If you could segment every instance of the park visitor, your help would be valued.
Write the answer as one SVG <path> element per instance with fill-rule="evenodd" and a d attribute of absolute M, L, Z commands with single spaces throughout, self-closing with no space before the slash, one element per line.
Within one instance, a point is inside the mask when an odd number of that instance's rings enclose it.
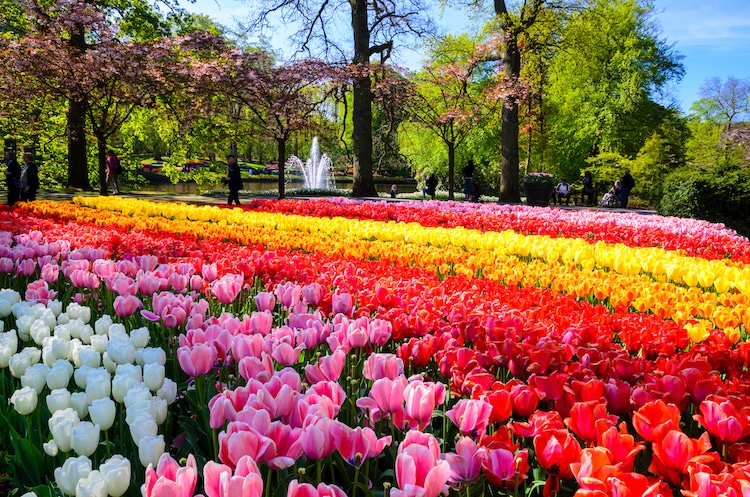
<path fill-rule="evenodd" d="M 475 170 L 475 164 L 471 158 L 464 167 L 462 171 L 464 182 L 464 191 L 466 199 L 470 199 L 470 198 L 474 192 L 473 177 Z"/>
<path fill-rule="evenodd" d="M 122 172 L 122 168 L 118 159 L 113 150 L 109 150 L 105 168 L 106 176 L 106 182 L 112 189 L 115 195 L 119 194 L 119 185 L 118 180 L 119 176 Z"/>
<path fill-rule="evenodd" d="M 635 186 L 635 182 L 632 176 L 631 177 L 630 169 L 625 169 L 623 177 L 620 182 L 621 183 L 620 198 L 621 208 L 627 208 L 628 203 L 628 199 L 631 191 Z"/>
<path fill-rule="evenodd" d="M 595 193 L 592 176 L 589 171 L 585 171 L 582 182 L 583 183 L 582 196 L 582 203 L 586 198 L 586 206 L 593 206 L 595 202 Z"/>
<path fill-rule="evenodd" d="M 228 167 L 227 177 L 223 179 L 223 183 L 229 187 L 228 205 L 232 205 L 233 200 L 238 206 L 240 205 L 239 196 L 239 191 L 242 187 L 241 171 L 234 155 L 231 154 L 226 156 Z"/>
<path fill-rule="evenodd" d="M 36 197 L 36 193 L 39 187 L 38 168 L 35 162 L 33 153 L 29 152 L 24 152 L 23 157 L 24 165 L 21 171 L 20 178 L 20 183 L 21 187 L 20 192 L 21 196 L 21 200 L 28 201 L 34 201 Z"/>
<path fill-rule="evenodd" d="M 5 173 L 8 192 L 7 203 L 10 206 L 14 205 L 20 198 L 20 184 L 21 168 L 13 153 L 7 150 L 4 155 L 4 161 L 6 165 L 6 169 Z"/>
<path fill-rule="evenodd" d="M 557 202 L 560 206 L 564 197 L 566 205 L 569 205 L 571 193 L 571 189 L 569 184 L 567 183 L 566 179 L 562 179 L 560 183 L 556 186 L 555 191 L 557 198 Z"/>

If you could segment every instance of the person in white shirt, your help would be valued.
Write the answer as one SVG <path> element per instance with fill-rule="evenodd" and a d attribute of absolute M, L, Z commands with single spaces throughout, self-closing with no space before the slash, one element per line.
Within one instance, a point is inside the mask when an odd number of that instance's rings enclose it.
<path fill-rule="evenodd" d="M 565 203 L 568 206 L 570 202 L 571 190 L 570 186 L 565 179 L 562 179 L 560 183 L 556 186 L 555 191 L 557 199 L 557 203 L 561 205 L 564 197 Z"/>

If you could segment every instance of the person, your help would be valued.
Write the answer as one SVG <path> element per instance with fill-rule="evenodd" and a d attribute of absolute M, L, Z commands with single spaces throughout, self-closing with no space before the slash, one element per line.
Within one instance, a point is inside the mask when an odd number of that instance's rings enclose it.
<path fill-rule="evenodd" d="M 599 204 L 600 206 L 609 207 L 616 207 L 620 197 L 619 196 L 621 189 L 621 181 L 618 179 L 610 189 L 603 197 Z"/>
<path fill-rule="evenodd" d="M 567 182 L 566 179 L 562 179 L 560 183 L 556 186 L 555 191 L 557 198 L 557 203 L 561 205 L 564 197 L 566 205 L 569 205 L 570 201 L 571 194 L 571 190 L 570 186 Z"/>
<path fill-rule="evenodd" d="M 587 201 L 586 204 L 588 206 L 593 206 L 595 202 L 595 193 L 592 176 L 589 171 L 585 171 L 582 182 L 583 183 L 582 196 L 582 202 L 585 197 Z"/>
<path fill-rule="evenodd" d="M 462 171 L 464 182 L 464 191 L 466 199 L 470 199 L 471 196 L 474 190 L 473 183 L 473 175 L 475 171 L 475 164 L 471 158 L 464 167 Z"/>
<path fill-rule="evenodd" d="M 397 196 L 397 186 L 394 184 L 391 186 L 390 193 L 391 198 L 396 198 Z"/>
<path fill-rule="evenodd" d="M 35 162 L 33 153 L 29 152 L 24 152 L 23 157 L 24 165 L 21 171 L 20 178 L 20 192 L 21 200 L 28 201 L 34 201 L 36 197 L 36 193 L 39 187 L 38 168 Z"/>
<path fill-rule="evenodd" d="M 122 168 L 118 159 L 114 151 L 110 150 L 108 152 L 108 157 L 106 161 L 106 166 L 105 170 L 106 174 L 106 182 L 112 189 L 115 195 L 119 194 L 119 187 L 118 180 L 119 176 L 122 172 Z"/>
<path fill-rule="evenodd" d="M 238 206 L 240 205 L 239 196 L 239 191 L 242 187 L 241 171 L 238 164 L 237 164 L 235 156 L 230 154 L 226 156 L 228 167 L 227 177 L 222 182 L 228 185 L 229 190 L 228 205 L 232 205 L 233 200 Z"/>
<path fill-rule="evenodd" d="M 621 183 L 620 198 L 621 208 L 627 208 L 629 196 L 631 191 L 635 186 L 635 182 L 633 177 L 631 176 L 630 169 L 625 169 L 624 174 L 620 182 Z"/>
<path fill-rule="evenodd" d="M 438 181 L 436 176 L 433 172 L 428 178 L 426 182 L 426 190 L 425 188 L 426 193 L 430 195 L 432 200 L 436 199 L 435 198 L 436 190 L 438 183 Z"/>
<path fill-rule="evenodd" d="M 7 203 L 9 206 L 13 206 L 20 198 L 20 184 L 21 168 L 13 153 L 7 150 L 4 155 L 4 161 L 6 165 L 6 169 L 5 173 L 8 192 Z"/>

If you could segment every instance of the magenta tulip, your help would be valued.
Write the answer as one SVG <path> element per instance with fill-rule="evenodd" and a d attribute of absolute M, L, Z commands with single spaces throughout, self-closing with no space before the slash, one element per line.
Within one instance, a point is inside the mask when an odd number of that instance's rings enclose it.
<path fill-rule="evenodd" d="M 141 490 L 144 497 L 192 497 L 194 492 L 197 481 L 197 469 L 196 462 L 192 454 L 188 455 L 186 467 L 181 467 L 168 453 L 164 453 L 159 459 L 156 470 L 150 463 L 146 471 L 145 478 L 145 482 Z"/>
<path fill-rule="evenodd" d="M 310 484 L 304 483 L 300 483 L 296 480 L 292 480 L 288 486 L 287 497 L 347 497 L 345 493 L 340 488 L 333 484 L 329 485 L 323 483 L 319 483 L 316 488 Z"/>
<path fill-rule="evenodd" d="M 202 375 L 207 373 L 212 369 L 216 362 L 217 356 L 217 352 L 212 346 L 199 343 L 192 347 L 182 346 L 177 350 L 178 362 L 185 373 L 192 377 Z"/>
<path fill-rule="evenodd" d="M 125 296 L 119 295 L 115 299 L 113 305 L 115 314 L 121 317 L 127 317 L 133 314 L 143 306 L 142 302 L 137 297 L 130 295 Z"/>

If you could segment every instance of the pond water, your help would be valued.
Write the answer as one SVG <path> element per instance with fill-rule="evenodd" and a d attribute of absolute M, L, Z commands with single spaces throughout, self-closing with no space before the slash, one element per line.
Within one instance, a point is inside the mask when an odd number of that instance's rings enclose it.
<path fill-rule="evenodd" d="M 200 187 L 193 182 L 175 183 L 155 183 L 143 188 L 144 191 L 148 191 L 190 195 L 193 194 L 201 194 L 203 191 L 217 189 L 208 185 L 203 185 Z M 255 192 L 276 191 L 278 184 L 276 181 L 244 181 L 243 191 Z M 417 190 L 416 182 L 410 182 L 406 183 L 402 182 L 396 183 L 399 193 L 404 193 L 413 192 Z M 376 182 L 376 190 L 380 193 L 389 194 L 392 182 Z M 352 181 L 336 181 L 336 189 L 344 191 L 350 191 L 352 187 Z M 288 182 L 286 185 L 286 191 L 304 188 L 303 182 Z"/>

